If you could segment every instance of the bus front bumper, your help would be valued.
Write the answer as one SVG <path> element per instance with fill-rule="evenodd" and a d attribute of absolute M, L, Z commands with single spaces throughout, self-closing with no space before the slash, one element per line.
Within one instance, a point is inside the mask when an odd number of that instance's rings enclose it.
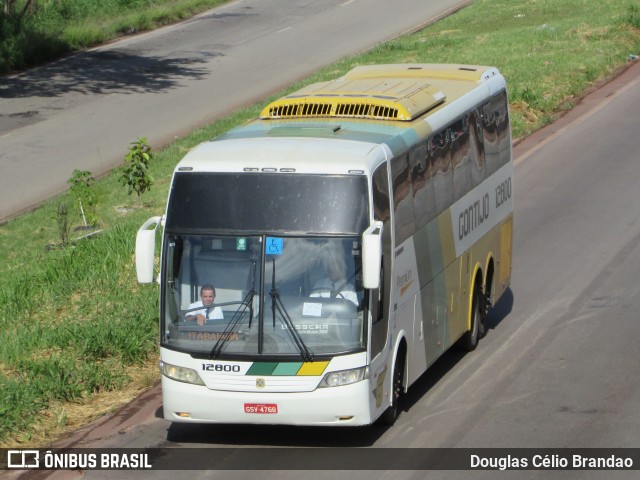
<path fill-rule="evenodd" d="M 368 379 L 346 386 L 319 388 L 310 392 L 280 393 L 269 393 L 221 391 L 208 389 L 207 387 L 178 382 L 162 376 L 164 419 L 174 422 L 199 423 L 258 424 L 348 426 L 367 425 L 373 422 L 370 406 L 373 400 L 373 394 Z"/>

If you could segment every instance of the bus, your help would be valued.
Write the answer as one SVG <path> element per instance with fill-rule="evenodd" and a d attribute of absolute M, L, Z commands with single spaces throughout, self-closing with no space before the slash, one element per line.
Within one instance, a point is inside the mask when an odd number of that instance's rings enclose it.
<path fill-rule="evenodd" d="M 400 397 L 453 344 L 472 351 L 484 333 L 486 312 L 508 288 L 511 275 L 513 200 L 511 132 L 505 79 L 496 68 L 470 65 L 401 64 L 357 66 L 340 78 L 308 86 L 270 103 L 251 121 L 192 149 L 174 169 L 165 215 L 150 218 L 136 233 L 136 264 L 140 283 L 160 283 L 160 350 L 164 417 L 171 422 L 351 426 L 396 421 Z M 162 239 L 160 262 L 155 259 L 156 236 Z"/>

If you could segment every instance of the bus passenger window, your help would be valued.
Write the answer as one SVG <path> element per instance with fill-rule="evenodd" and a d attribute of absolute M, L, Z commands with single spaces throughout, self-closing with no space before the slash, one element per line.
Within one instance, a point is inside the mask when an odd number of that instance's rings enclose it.
<path fill-rule="evenodd" d="M 395 221 L 394 221 L 396 240 L 396 245 L 400 244 L 415 233 L 416 228 L 415 223 L 414 206 L 411 179 L 407 155 L 405 154 L 398 158 L 394 158 L 391 165 L 393 190 L 393 204 Z"/>
<path fill-rule="evenodd" d="M 453 201 L 453 177 L 451 165 L 451 145 L 449 139 L 449 130 L 437 134 L 430 140 L 430 148 L 433 152 L 432 162 L 433 162 L 436 209 L 436 216 L 450 206 Z"/>

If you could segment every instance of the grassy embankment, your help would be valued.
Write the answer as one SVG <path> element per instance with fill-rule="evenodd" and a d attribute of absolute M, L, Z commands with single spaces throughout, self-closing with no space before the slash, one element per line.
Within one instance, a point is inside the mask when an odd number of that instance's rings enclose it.
<path fill-rule="evenodd" d="M 156 286 L 139 286 L 135 279 L 133 255 L 135 231 L 149 215 L 162 213 L 172 167 L 191 147 L 257 115 L 259 104 L 208 126 L 160 151 L 151 169 L 156 183 L 140 204 L 128 196 L 113 174 L 95 184 L 99 199 L 98 214 L 104 232 L 92 240 L 78 241 L 73 247 L 45 252 L 45 245 L 57 241 L 54 214 L 64 195 L 0 228 L 0 445 L 43 445 L 57 435 L 116 407 L 158 380 L 156 364 L 158 291 Z M 316 73 L 303 84 L 338 76 L 359 63 L 447 62 L 497 65 L 509 81 L 514 137 L 526 136 L 572 106 L 584 90 L 608 77 L 627 62 L 627 55 L 640 52 L 640 1 L 544 0 L 479 0 L 458 13 L 412 35 L 379 46 L 361 56 L 345 59 Z"/>
<path fill-rule="evenodd" d="M 110 41 L 120 36 L 149 30 L 185 19 L 229 0 L 31 0 L 30 7 L 25 10 L 26 0 L 13 0 L 11 12 L 6 13 L 2 7 L 11 2 L 5 0 L 0 2 L 0 73 L 17 70 L 51 60 L 70 52 L 80 50 Z"/>

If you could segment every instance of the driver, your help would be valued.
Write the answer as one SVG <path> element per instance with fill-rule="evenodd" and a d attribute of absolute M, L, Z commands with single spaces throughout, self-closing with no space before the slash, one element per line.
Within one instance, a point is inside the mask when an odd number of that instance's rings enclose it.
<path fill-rule="evenodd" d="M 185 321 L 197 321 L 198 325 L 203 325 L 208 320 L 223 319 L 223 313 L 221 308 L 213 305 L 216 294 L 214 286 L 210 284 L 206 284 L 201 287 L 200 296 L 201 294 L 201 300 L 190 304 L 189 310 L 200 307 L 204 307 L 198 310 L 190 311 L 185 317 Z"/>
<path fill-rule="evenodd" d="M 340 298 L 351 301 L 357 307 L 359 303 L 357 295 L 354 286 L 346 279 L 346 267 L 344 258 L 336 254 L 331 254 L 323 257 L 323 264 L 325 272 L 325 276 L 316 282 L 309 296 L 311 297 Z"/>

